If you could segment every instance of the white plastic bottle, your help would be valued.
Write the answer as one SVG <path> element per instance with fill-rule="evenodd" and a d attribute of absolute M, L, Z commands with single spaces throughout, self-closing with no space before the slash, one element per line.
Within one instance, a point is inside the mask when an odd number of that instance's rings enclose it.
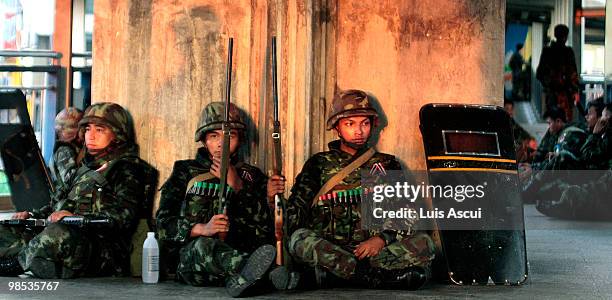
<path fill-rule="evenodd" d="M 158 244 L 155 238 L 155 232 L 148 232 L 147 237 L 143 244 L 142 263 L 142 277 L 143 283 L 153 284 L 158 282 L 159 276 L 159 249 Z"/>

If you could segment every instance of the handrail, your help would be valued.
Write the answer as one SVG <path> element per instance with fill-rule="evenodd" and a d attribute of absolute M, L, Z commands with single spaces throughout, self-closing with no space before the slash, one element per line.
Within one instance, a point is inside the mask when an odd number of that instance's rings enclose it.
<path fill-rule="evenodd" d="M 0 57 L 35 57 L 54 58 L 58 59 L 62 57 L 62 54 L 58 52 L 46 50 L 0 50 Z"/>

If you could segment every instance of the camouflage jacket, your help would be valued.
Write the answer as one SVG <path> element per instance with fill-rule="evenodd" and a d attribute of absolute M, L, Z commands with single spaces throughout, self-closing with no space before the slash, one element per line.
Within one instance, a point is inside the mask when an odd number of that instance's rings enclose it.
<path fill-rule="evenodd" d="M 546 155 L 550 152 L 554 152 L 554 146 L 556 145 L 559 135 L 550 133 L 550 131 L 547 131 L 542 139 L 539 144 L 534 158 L 534 163 L 538 163 L 542 162 L 546 159 Z"/>
<path fill-rule="evenodd" d="M 191 190 L 186 195 L 188 182 L 195 176 L 209 172 L 212 163 L 205 148 L 200 148 L 194 160 L 184 160 L 175 162 L 172 173 L 161 189 L 161 196 L 159 208 L 156 215 L 157 219 L 157 228 L 160 240 L 171 246 L 183 246 L 191 240 L 190 234 L 193 226 L 198 223 L 207 223 L 218 211 L 218 197 L 214 196 L 215 190 L 208 188 L 202 188 L 202 183 L 219 183 L 219 178 L 214 178 L 198 183 L 200 190 Z M 260 245 L 272 243 L 274 232 L 271 211 L 267 203 L 267 193 L 266 188 L 267 178 L 258 168 L 245 164 L 238 164 L 234 157 L 231 163 L 236 167 L 239 175 L 243 181 L 243 187 L 238 193 L 230 192 L 227 201 L 227 214 L 230 221 L 230 230 L 227 235 L 225 242 L 236 249 L 250 253 Z"/>
<path fill-rule="evenodd" d="M 51 196 L 55 199 L 61 198 L 68 193 L 78 167 L 77 162 L 77 157 L 81 148 L 77 145 L 60 141 L 56 141 L 54 148 L 52 165 L 50 169 L 54 179 L 55 194 Z"/>
<path fill-rule="evenodd" d="M 534 162 L 533 168 L 537 170 L 545 170 L 556 169 L 555 167 L 551 167 L 549 161 L 545 159 L 547 152 L 555 152 L 555 146 L 558 145 L 561 153 L 566 157 L 570 157 L 575 161 L 579 161 L 581 156 L 581 149 L 586 139 L 587 135 L 584 130 L 576 126 L 568 124 L 560 131 L 558 135 L 554 135 L 547 132 L 539 145 Z"/>
<path fill-rule="evenodd" d="M 108 218 L 111 222 L 110 226 L 84 228 L 85 232 L 97 238 L 99 242 L 99 256 L 105 258 L 105 262 L 113 266 L 118 274 L 126 272 L 128 267 L 131 239 L 137 224 L 136 213 L 145 197 L 145 190 L 144 179 L 148 176 L 144 162 L 139 159 L 133 147 L 125 147 L 129 149 L 119 150 L 96 159 L 90 155 L 86 155 L 73 177 L 67 195 L 53 203 L 51 208 L 47 207 L 38 212 L 49 213 L 55 211 L 66 210 L 74 214 L 95 218 Z"/>
<path fill-rule="evenodd" d="M 612 149 L 609 143 L 609 131 L 604 134 L 590 134 L 584 144 L 580 149 L 581 155 L 581 159 L 584 164 L 586 169 L 600 170 L 607 169 L 611 168 L 612 158 Z"/>
<path fill-rule="evenodd" d="M 331 207 L 330 201 L 318 201 L 316 205 L 312 205 L 313 199 L 324 184 L 338 172 L 362 154 L 365 150 L 359 152 L 353 156 L 340 150 L 340 140 L 329 143 L 329 151 L 317 153 L 308 160 L 297 177 L 287 204 L 286 216 L 289 222 L 289 233 L 301 228 L 308 228 L 338 244 L 346 244 L 355 245 L 373 236 L 379 236 L 388 244 L 405 237 L 408 233 L 392 230 L 363 230 L 361 224 L 362 218 L 360 204 L 350 206 L 338 204 Z M 390 178 L 386 176 L 389 170 L 402 171 L 401 164 L 391 155 L 377 152 L 368 161 L 351 173 L 337 186 L 333 190 L 340 190 L 353 189 L 361 185 L 361 172 L 368 172 L 374 176 L 377 184 L 389 182 Z M 395 178 L 394 181 L 403 180 L 403 178 Z M 415 220 L 410 220 L 410 227 Z M 333 221 L 331 216 L 333 210 Z"/>
<path fill-rule="evenodd" d="M 129 231 L 134 229 L 136 212 L 145 194 L 143 179 L 146 175 L 144 170 L 143 163 L 132 151 L 96 159 L 87 154 L 76 172 L 67 196 L 54 204 L 54 211 L 66 210 L 79 215 L 89 216 L 95 218 L 109 218 L 112 222 L 112 228 L 119 231 L 113 233 L 121 232 L 124 238 L 131 238 Z"/>

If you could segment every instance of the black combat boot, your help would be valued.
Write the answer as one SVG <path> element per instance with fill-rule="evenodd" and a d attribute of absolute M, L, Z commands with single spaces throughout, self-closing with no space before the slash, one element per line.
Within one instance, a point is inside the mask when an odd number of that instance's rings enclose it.
<path fill-rule="evenodd" d="M 355 271 L 353 282 L 366 286 L 369 288 L 388 289 L 416 290 L 423 286 L 427 281 L 428 277 L 424 269 L 417 267 L 412 267 L 401 269 L 389 270 L 371 267 L 368 261 L 358 261 Z"/>
<path fill-rule="evenodd" d="M 270 281 L 273 283 L 274 287 L 278 290 L 292 290 L 297 288 L 300 278 L 300 273 L 293 271 L 289 271 L 286 266 L 277 266 L 270 272 L 269 277 Z"/>
<path fill-rule="evenodd" d="M 247 295 L 251 292 L 256 289 L 256 284 L 267 272 L 273 264 L 276 254 L 276 249 L 271 245 L 263 245 L 256 249 L 250 256 L 245 264 L 241 269 L 239 274 L 229 277 L 226 282 L 226 289 L 229 295 L 233 297 L 242 297 Z"/>
<path fill-rule="evenodd" d="M 395 289 L 416 290 L 424 286 L 428 279 L 426 271 L 421 268 L 417 267 L 409 267 L 409 268 L 394 270 L 387 270 L 379 269 L 377 270 L 380 274 L 382 281 L 379 288 L 388 289 Z"/>
<path fill-rule="evenodd" d="M 20 264 L 19 264 L 18 260 L 16 256 L 12 256 L 8 257 L 0 257 L 0 276 L 16 276 L 24 273 L 24 271 Z"/>

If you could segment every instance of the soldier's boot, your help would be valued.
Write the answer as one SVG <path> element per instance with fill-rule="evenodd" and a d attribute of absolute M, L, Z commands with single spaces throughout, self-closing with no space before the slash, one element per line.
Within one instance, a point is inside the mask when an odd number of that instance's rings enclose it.
<path fill-rule="evenodd" d="M 276 254 L 276 249 L 271 245 L 263 245 L 256 249 L 251 255 L 241 269 L 239 274 L 229 277 L 226 282 L 226 289 L 229 295 L 233 297 L 240 297 L 245 296 L 256 289 L 256 284 L 267 272 L 273 264 Z"/>
<path fill-rule="evenodd" d="M 409 268 L 394 270 L 384 270 L 380 269 L 379 271 L 383 272 L 382 277 L 383 281 L 380 288 L 387 289 L 397 289 L 416 290 L 424 286 L 428 279 L 428 277 L 423 269 L 418 267 L 409 267 Z"/>
<path fill-rule="evenodd" d="M 64 267 L 62 261 L 53 261 L 40 257 L 36 257 L 32 259 L 29 269 L 35 277 L 45 279 L 67 279 L 75 277 L 75 272 L 71 269 L 67 267 Z"/>
<path fill-rule="evenodd" d="M 291 290 L 296 289 L 299 283 L 300 279 L 300 273 L 293 271 L 289 271 L 286 266 L 278 266 L 272 270 L 269 275 L 269 279 L 277 290 Z"/>
<path fill-rule="evenodd" d="M 371 267 L 368 261 L 359 261 L 356 267 L 353 279 L 352 281 L 366 286 L 369 288 L 388 289 L 397 289 L 416 290 L 423 286 L 427 281 L 428 277 L 426 272 L 424 269 L 417 267 L 412 267 L 401 269 L 389 270 Z"/>
<path fill-rule="evenodd" d="M 0 260 L 0 276 L 16 276 L 24 273 L 24 271 L 19 262 L 16 256 L 11 256 L 9 257 L 1 257 Z"/>

